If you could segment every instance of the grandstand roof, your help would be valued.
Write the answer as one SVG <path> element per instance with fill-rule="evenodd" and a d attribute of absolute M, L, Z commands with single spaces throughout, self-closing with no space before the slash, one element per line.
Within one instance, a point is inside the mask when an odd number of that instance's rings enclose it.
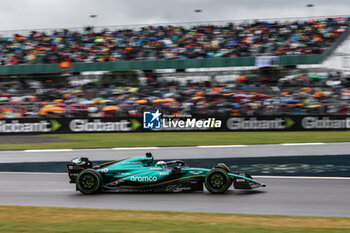
<path fill-rule="evenodd" d="M 283 22 L 297 22 L 311 20 L 316 20 L 328 18 L 343 17 L 350 17 L 349 15 L 318 15 L 320 16 L 296 17 L 283 17 L 261 18 L 247 18 L 227 20 L 217 20 L 195 21 L 173 22 L 156 23 L 140 24 L 133 24 L 111 25 L 99 25 L 94 26 L 94 31 L 101 31 L 105 29 L 111 30 L 130 29 L 138 29 L 143 27 L 152 26 L 169 26 L 167 25 L 177 26 L 190 27 L 198 25 L 225 25 L 229 23 L 238 24 L 245 24 L 252 23 L 256 21 L 261 21 L 276 22 L 274 21 Z M 57 30 L 67 29 L 71 31 L 84 32 L 86 26 L 80 27 L 73 27 L 69 26 L 67 27 L 38 28 L 28 28 L 8 30 L 0 30 L 0 37 L 10 37 L 16 34 L 21 34 L 26 35 L 30 34 L 33 30 L 47 33 L 51 33 Z"/>

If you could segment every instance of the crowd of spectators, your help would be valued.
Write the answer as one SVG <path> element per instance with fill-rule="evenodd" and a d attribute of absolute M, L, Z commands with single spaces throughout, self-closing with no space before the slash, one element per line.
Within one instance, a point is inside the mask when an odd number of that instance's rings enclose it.
<path fill-rule="evenodd" d="M 0 65 L 30 64 L 70 62 L 102 62 L 126 60 L 171 59 L 188 59 L 240 57 L 264 55 L 298 55 L 319 54 L 325 51 L 341 33 L 348 29 L 349 18 L 343 17 L 337 17 L 319 20 L 310 20 L 302 22 L 270 22 L 264 21 L 249 23 L 235 24 L 231 23 L 223 26 L 217 25 L 199 25 L 190 27 L 178 26 L 151 26 L 132 29 L 104 30 L 96 32 L 90 28 L 84 32 L 72 31 L 66 29 L 54 31 L 50 34 L 38 31 L 33 31 L 28 35 L 15 34 L 11 37 L 0 37 Z"/>
<path fill-rule="evenodd" d="M 125 87 L 100 86 L 93 83 L 80 87 L 47 87 L 29 86 L 19 82 L 11 82 L 1 85 L 0 94 L 0 118 L 43 117 L 137 117 L 142 116 L 143 111 L 148 110 L 160 109 L 163 113 L 176 115 L 181 114 L 200 114 L 216 116 L 243 116 L 276 115 L 286 114 L 293 115 L 316 114 L 350 114 L 350 76 L 337 73 L 324 77 L 317 75 L 299 75 L 281 78 L 277 83 L 269 83 L 267 79 L 253 80 L 249 77 L 241 76 L 233 83 L 219 83 L 208 81 L 196 82 L 192 81 L 187 83 L 167 82 L 163 80 L 149 80 L 149 84 Z"/>

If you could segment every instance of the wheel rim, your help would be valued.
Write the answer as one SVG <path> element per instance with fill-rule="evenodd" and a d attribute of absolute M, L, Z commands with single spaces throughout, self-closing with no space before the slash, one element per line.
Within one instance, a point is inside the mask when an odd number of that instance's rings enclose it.
<path fill-rule="evenodd" d="M 92 175 L 89 174 L 85 175 L 83 178 L 82 176 L 81 183 L 83 187 L 83 188 L 88 189 L 90 189 L 94 187 L 95 183 L 95 179 Z"/>
<path fill-rule="evenodd" d="M 221 174 L 215 174 L 210 177 L 210 183 L 213 188 L 217 189 L 221 189 L 225 184 L 225 179 L 223 175 Z"/>

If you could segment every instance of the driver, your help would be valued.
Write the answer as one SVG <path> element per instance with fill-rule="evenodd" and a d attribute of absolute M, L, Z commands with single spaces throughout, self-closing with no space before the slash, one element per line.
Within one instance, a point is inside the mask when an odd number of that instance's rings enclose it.
<path fill-rule="evenodd" d="M 166 162 L 162 161 L 158 161 L 156 164 L 156 166 L 163 167 L 161 168 L 166 168 L 167 166 Z"/>

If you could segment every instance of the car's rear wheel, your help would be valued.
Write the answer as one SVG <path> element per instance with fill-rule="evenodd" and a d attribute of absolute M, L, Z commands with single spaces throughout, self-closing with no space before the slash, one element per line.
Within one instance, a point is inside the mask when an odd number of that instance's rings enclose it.
<path fill-rule="evenodd" d="M 100 192 L 102 189 L 103 183 L 103 179 L 100 173 L 93 169 L 86 169 L 82 171 L 81 171 L 77 178 L 77 182 L 76 182 L 78 190 L 84 194 L 91 194 Z"/>
<path fill-rule="evenodd" d="M 206 187 L 207 190 L 212 193 L 217 194 L 224 193 L 229 188 L 232 183 L 232 179 L 229 176 L 225 170 L 218 168 L 214 168 L 208 172 L 205 178 L 204 183 Z"/>

